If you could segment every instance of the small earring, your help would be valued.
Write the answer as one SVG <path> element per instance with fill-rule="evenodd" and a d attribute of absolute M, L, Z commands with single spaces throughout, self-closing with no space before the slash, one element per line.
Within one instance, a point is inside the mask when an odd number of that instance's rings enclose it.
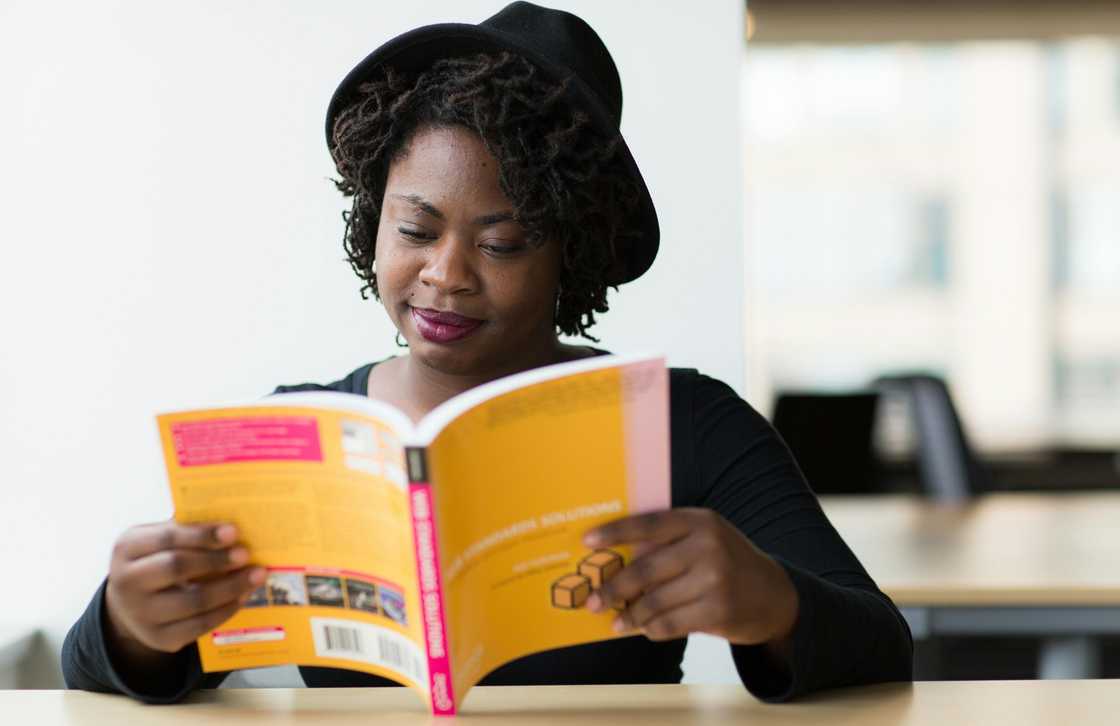
<path fill-rule="evenodd" d="M 408 348 L 408 343 L 402 337 L 399 331 L 397 331 L 395 338 L 396 345 L 401 348 Z"/>
<path fill-rule="evenodd" d="M 371 264 L 371 269 L 370 267 L 371 275 L 376 276 L 377 272 L 377 268 L 376 261 L 375 259 Z"/>

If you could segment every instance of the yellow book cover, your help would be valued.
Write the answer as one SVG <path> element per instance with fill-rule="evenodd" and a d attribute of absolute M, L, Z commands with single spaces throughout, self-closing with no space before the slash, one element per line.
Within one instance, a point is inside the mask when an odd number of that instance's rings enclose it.
<path fill-rule="evenodd" d="M 609 614 L 593 614 L 582 607 L 591 592 L 623 567 L 634 554 L 626 547 L 590 551 L 580 543 L 584 531 L 609 520 L 670 507 L 668 377 L 663 358 L 605 356 L 531 370 L 477 387 L 442 404 L 415 425 L 398 409 L 359 396 L 330 392 L 280 394 L 251 404 L 168 413 L 157 417 L 177 522 L 229 521 L 237 525 L 254 563 L 267 568 L 267 581 L 230 620 L 197 640 L 204 672 L 288 664 L 345 668 L 386 677 L 419 690 L 435 714 L 454 714 L 469 688 L 497 667 L 531 653 L 616 637 Z"/>

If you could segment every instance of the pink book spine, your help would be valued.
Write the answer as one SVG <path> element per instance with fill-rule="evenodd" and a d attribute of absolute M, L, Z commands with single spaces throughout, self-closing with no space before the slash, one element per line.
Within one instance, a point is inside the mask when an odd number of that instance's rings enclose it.
<path fill-rule="evenodd" d="M 410 483 L 409 490 L 411 516 L 417 568 L 420 586 L 420 607 L 425 635 L 431 709 L 434 715 L 454 715 L 456 711 L 451 672 L 438 545 L 424 449 L 409 448 L 407 452 Z"/>
<path fill-rule="evenodd" d="M 668 509 L 671 505 L 670 467 L 669 389 L 668 371 L 662 358 L 627 366 L 622 369 L 624 427 L 626 443 L 628 501 L 631 512 L 638 513 Z"/>

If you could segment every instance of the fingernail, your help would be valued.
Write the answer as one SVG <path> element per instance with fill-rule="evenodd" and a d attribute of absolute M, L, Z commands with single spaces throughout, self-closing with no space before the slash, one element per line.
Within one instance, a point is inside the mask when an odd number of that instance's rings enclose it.
<path fill-rule="evenodd" d="M 251 584 L 258 586 L 264 583 L 267 575 L 265 568 L 256 568 L 249 573 L 249 580 Z"/>
<path fill-rule="evenodd" d="M 584 545 L 588 547 L 595 547 L 599 545 L 602 539 L 601 535 L 597 531 L 592 531 L 584 534 L 583 541 Z"/>
<path fill-rule="evenodd" d="M 601 598 L 598 593 L 592 593 L 589 597 L 586 603 L 586 607 L 593 612 L 599 612 L 602 608 L 602 603 Z"/>
<path fill-rule="evenodd" d="M 231 524 L 225 524 L 218 527 L 215 532 L 215 536 L 218 541 L 222 543 L 232 542 L 236 540 L 237 534 L 236 528 Z"/>
<path fill-rule="evenodd" d="M 612 627 L 613 631 L 617 633 L 621 633 L 627 630 L 627 626 L 623 618 L 616 618 L 612 623 Z"/>
<path fill-rule="evenodd" d="M 248 562 L 249 558 L 249 552 L 243 547 L 237 547 L 232 549 L 229 556 L 230 561 L 233 566 L 238 567 Z"/>

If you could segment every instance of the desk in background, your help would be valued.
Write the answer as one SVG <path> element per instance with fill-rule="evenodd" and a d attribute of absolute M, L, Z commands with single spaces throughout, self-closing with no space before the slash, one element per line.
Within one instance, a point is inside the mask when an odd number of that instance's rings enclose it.
<path fill-rule="evenodd" d="M 530 726 L 537 724 L 585 726 L 639 724 L 751 724 L 757 726 L 827 723 L 831 726 L 970 726 L 1077 724 L 1083 726 L 1115 723 L 1120 709 L 1120 687 L 1109 681 L 988 681 L 889 684 L 825 692 L 795 703 L 773 705 L 756 702 L 740 686 L 589 686 L 481 687 L 471 691 L 457 720 L 429 718 L 418 696 L 402 688 L 217 690 L 200 692 L 181 705 L 148 707 L 122 697 L 69 691 L 0 691 L 0 716 L 5 724 L 34 724 L 38 726 L 141 723 L 152 726 L 273 723 L 300 724 L 443 724 L 458 723 Z"/>
<path fill-rule="evenodd" d="M 913 496 L 821 497 L 827 515 L 879 585 L 903 611 L 916 638 L 938 635 L 1033 635 L 1045 637 L 1039 667 L 1041 677 L 1089 677 L 1096 674 L 1097 650 L 1093 636 L 1120 634 L 1120 494 L 991 494 L 964 505 L 941 505 Z"/>

